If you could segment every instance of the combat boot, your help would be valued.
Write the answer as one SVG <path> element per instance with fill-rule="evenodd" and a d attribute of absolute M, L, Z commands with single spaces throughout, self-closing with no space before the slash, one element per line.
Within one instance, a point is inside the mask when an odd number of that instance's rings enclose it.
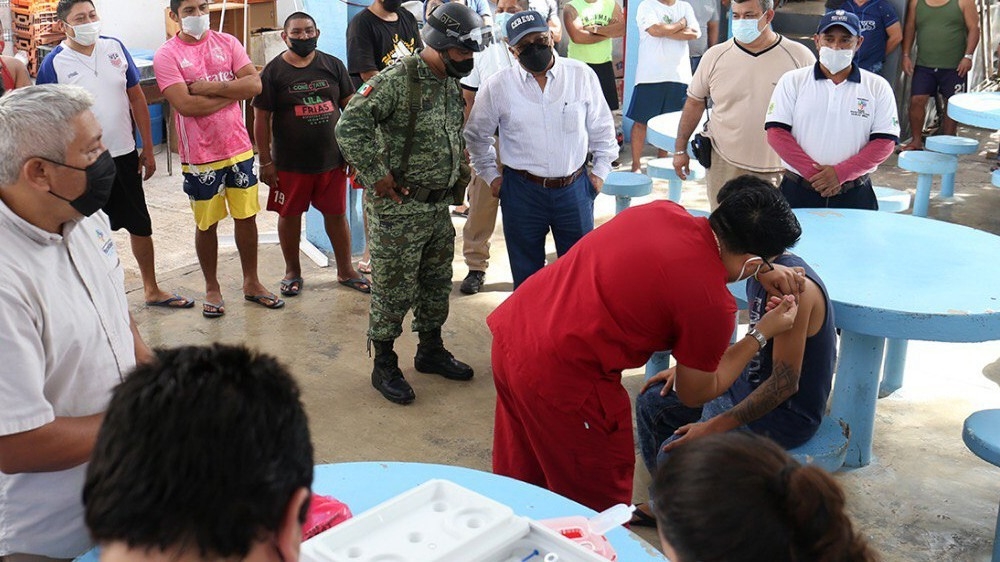
<path fill-rule="evenodd" d="M 371 377 L 373 386 L 389 401 L 399 404 L 408 404 L 414 401 L 415 394 L 412 388 L 404 378 L 402 373 L 398 366 L 398 356 L 393 350 L 394 340 L 381 341 L 377 340 L 371 340 L 375 349 L 374 366 Z"/>
<path fill-rule="evenodd" d="M 444 348 L 441 336 L 441 328 L 419 333 L 419 342 L 414 361 L 414 365 L 417 371 L 430 374 L 437 374 L 452 380 L 470 380 L 474 374 L 473 369 L 468 365 L 455 359 L 453 355 Z"/>

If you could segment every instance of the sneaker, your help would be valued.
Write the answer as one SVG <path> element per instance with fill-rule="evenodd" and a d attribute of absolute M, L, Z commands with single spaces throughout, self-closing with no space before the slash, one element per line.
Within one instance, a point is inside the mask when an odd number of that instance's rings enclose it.
<path fill-rule="evenodd" d="M 485 272 L 481 271 L 470 270 L 461 285 L 460 290 L 462 293 L 470 295 L 479 293 L 484 283 Z"/>

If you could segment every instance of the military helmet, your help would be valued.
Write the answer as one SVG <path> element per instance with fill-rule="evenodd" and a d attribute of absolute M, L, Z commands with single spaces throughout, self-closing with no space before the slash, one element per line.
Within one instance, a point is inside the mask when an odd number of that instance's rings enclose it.
<path fill-rule="evenodd" d="M 485 25 L 480 15 L 466 6 L 456 2 L 448 2 L 437 7 L 428 15 L 421 33 L 424 43 L 428 46 L 438 51 L 443 51 L 450 48 L 459 48 L 477 52 L 483 51 L 492 41 L 492 27 Z"/>

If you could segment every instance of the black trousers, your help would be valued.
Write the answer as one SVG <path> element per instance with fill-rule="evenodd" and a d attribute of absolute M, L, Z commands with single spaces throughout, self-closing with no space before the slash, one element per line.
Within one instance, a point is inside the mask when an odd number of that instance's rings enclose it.
<path fill-rule="evenodd" d="M 792 208 L 849 208 L 869 210 L 878 210 L 878 203 L 870 179 L 863 184 L 833 197 L 824 197 L 812 189 L 808 184 L 792 178 L 786 174 L 780 185 L 781 192 Z"/>

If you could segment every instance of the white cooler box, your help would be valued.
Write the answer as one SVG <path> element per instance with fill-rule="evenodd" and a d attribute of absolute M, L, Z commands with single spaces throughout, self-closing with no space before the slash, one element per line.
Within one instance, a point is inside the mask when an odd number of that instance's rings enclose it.
<path fill-rule="evenodd" d="M 446 480 L 430 480 L 304 542 L 301 549 L 301 560 L 307 562 L 607 562 L 607 560 L 540 524 L 525 517 L 515 515 L 510 507 Z"/>

